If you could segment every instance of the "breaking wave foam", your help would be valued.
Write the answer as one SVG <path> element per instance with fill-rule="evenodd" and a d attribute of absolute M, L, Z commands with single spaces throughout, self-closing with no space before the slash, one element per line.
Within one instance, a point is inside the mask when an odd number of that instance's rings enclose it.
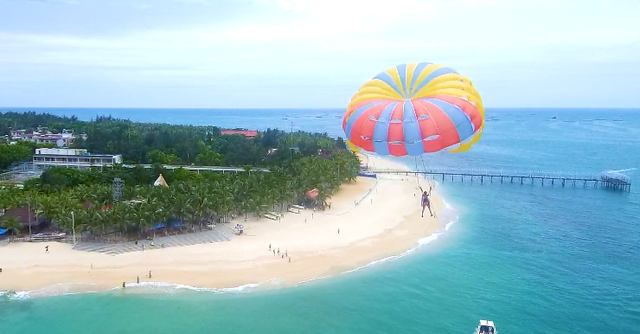
<path fill-rule="evenodd" d="M 278 280 L 275 279 L 258 283 L 254 283 L 228 288 L 203 288 L 189 285 L 160 282 L 143 282 L 139 283 L 131 282 L 125 282 L 125 290 L 120 285 L 107 290 L 107 291 L 114 292 L 118 291 L 127 293 L 154 294 L 167 294 L 176 293 L 182 291 L 208 292 L 217 293 L 245 293 L 260 290 L 267 288 L 280 288 L 282 286 Z M 52 296 L 68 295 L 106 292 L 99 289 L 92 290 L 87 288 L 95 285 L 87 284 L 58 284 L 44 288 L 27 291 L 0 291 L 0 303 L 4 300 L 8 301 L 17 300 L 23 300 L 33 298 Z"/>
<path fill-rule="evenodd" d="M 399 259 L 411 254 L 418 250 L 425 245 L 433 242 L 450 229 L 459 219 L 459 215 L 456 209 L 443 199 L 444 209 L 438 212 L 437 212 L 440 222 L 445 225 L 431 235 L 421 238 L 416 246 L 398 255 L 391 256 L 378 260 L 373 261 L 363 266 L 343 272 L 340 275 L 354 272 L 386 262 Z M 298 284 L 303 284 L 331 277 L 332 276 L 324 276 L 322 277 L 316 277 L 302 281 Z"/>
<path fill-rule="evenodd" d="M 398 255 L 392 256 L 371 262 L 363 266 L 344 272 L 342 273 L 345 274 L 353 272 L 389 261 L 399 259 L 417 251 L 423 246 L 435 241 L 436 240 L 447 231 L 458 221 L 459 217 L 457 210 L 454 208 L 443 199 L 445 207 L 444 209 L 437 213 L 441 223 L 446 222 L 443 227 L 439 229 L 431 235 L 422 238 L 418 241 L 418 245 Z"/>
<path fill-rule="evenodd" d="M 259 289 L 279 287 L 280 285 L 279 281 L 275 279 L 257 283 L 247 284 L 235 287 L 227 288 L 205 288 L 182 284 L 178 284 L 162 282 L 152 282 L 130 283 L 126 283 L 126 289 L 128 290 L 135 289 L 143 293 L 154 292 L 162 293 L 171 292 L 176 292 L 182 290 L 202 292 L 227 293 L 239 293 L 255 291 Z M 122 290 L 121 286 L 110 289 L 113 291 L 118 290 Z"/>

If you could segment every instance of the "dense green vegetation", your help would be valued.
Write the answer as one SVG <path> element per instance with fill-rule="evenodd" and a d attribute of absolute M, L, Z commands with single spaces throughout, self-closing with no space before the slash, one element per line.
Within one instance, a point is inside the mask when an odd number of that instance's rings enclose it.
<path fill-rule="evenodd" d="M 15 162 L 25 161 L 30 159 L 32 154 L 32 148 L 24 143 L 23 142 L 12 145 L 8 143 L 0 143 L 0 170 L 5 170 L 11 166 Z"/>
<path fill-rule="evenodd" d="M 250 140 L 241 135 L 221 135 L 219 127 L 160 124 L 156 123 L 140 123 L 108 117 L 99 117 L 90 122 L 79 121 L 76 117 L 59 117 L 48 114 L 7 112 L 0 114 L 0 135 L 8 135 L 11 129 L 25 129 L 30 131 L 42 126 L 53 132 L 59 132 L 65 129 L 72 130 L 76 133 L 87 133 L 87 140 L 76 140 L 73 146 L 77 148 L 85 148 L 94 153 L 122 154 L 125 163 L 163 163 L 236 166 L 270 166 L 280 163 L 290 157 L 290 148 L 296 148 L 304 156 L 315 155 L 319 149 L 327 151 L 345 147 L 342 139 L 335 140 L 325 134 L 293 133 L 269 129 Z M 269 154 L 269 148 L 277 148 L 276 153 Z"/>
<path fill-rule="evenodd" d="M 53 144 L 37 144 L 34 142 L 25 142 L 21 141 L 14 144 L 0 142 L 0 171 L 6 170 L 13 165 L 17 163 L 30 160 L 35 149 L 35 148 L 46 147 L 53 147 Z"/>
<path fill-rule="evenodd" d="M 75 119 L 26 114 L 25 116 L 14 115 L 14 125 L 20 121 L 23 128 L 52 125 L 87 132 L 88 140 L 76 144 L 92 151 L 104 153 L 122 153 L 133 163 L 154 163 L 154 168 L 116 166 L 90 170 L 59 168 L 48 169 L 40 177 L 24 182 L 24 189 L 8 187 L 0 188 L 0 210 L 28 206 L 33 208 L 39 217 L 44 217 L 54 228 L 70 233 L 75 225 L 75 232 L 92 237 L 118 234 L 139 237 L 151 233 L 153 225 L 158 222 L 180 221 L 182 230 L 196 229 L 209 221 L 219 221 L 222 217 L 258 214 L 304 202 L 322 209 L 343 182 L 356 179 L 359 169 L 359 159 L 351 152 L 344 149 L 344 143 L 326 135 L 300 132 L 290 134 L 277 130 L 267 130 L 251 140 L 239 135 L 221 135 L 218 128 L 136 123 L 108 118 L 100 118 L 93 122 L 82 122 Z M 193 163 L 201 165 L 229 165 L 244 166 L 244 171 L 235 173 L 203 172 L 199 173 L 183 169 L 167 170 L 161 166 L 165 163 Z M 0 218 L 0 225 L 18 234 L 26 231 L 11 215 Z M 121 199 L 114 200 L 112 182 L 117 177 L 125 182 Z M 163 175 L 170 186 L 151 186 L 159 174 Z M 307 198 L 306 192 L 315 188 L 320 192 L 315 199 Z M 268 171 L 254 170 L 255 166 L 267 167 Z"/>
<path fill-rule="evenodd" d="M 268 172 L 246 170 L 238 173 L 195 172 L 179 169 L 174 171 L 164 170 L 159 166 L 154 170 L 144 168 L 83 171 L 61 168 L 49 169 L 40 178 L 26 184 L 24 191 L 14 188 L 0 188 L 0 210 L 29 204 L 35 209 L 38 215 L 47 217 L 63 231 L 72 232 L 72 212 L 74 212 L 76 233 L 85 231 L 98 236 L 115 233 L 144 234 L 157 222 L 164 222 L 175 219 L 193 227 L 230 215 L 238 216 L 253 213 L 260 214 L 291 203 L 309 202 L 323 209 L 326 202 L 337 190 L 344 180 L 354 180 L 359 170 L 358 158 L 349 151 L 337 151 L 329 158 L 313 156 L 291 160 L 282 166 L 273 168 Z M 113 202 L 112 177 L 119 177 L 126 181 L 120 202 Z M 157 172 L 163 172 L 170 187 L 152 186 L 152 181 L 157 177 Z M 306 197 L 306 192 L 314 188 L 319 190 L 319 196 L 313 201 Z M 7 220 L 0 224 L 12 230 L 14 222 Z"/>

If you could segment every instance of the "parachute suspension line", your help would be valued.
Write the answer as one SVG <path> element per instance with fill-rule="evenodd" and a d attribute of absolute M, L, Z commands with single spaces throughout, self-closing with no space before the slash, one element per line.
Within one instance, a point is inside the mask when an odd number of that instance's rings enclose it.
<path fill-rule="evenodd" d="M 419 171 L 419 167 L 417 159 L 417 156 L 415 157 L 416 171 Z M 418 187 L 420 187 L 420 177 L 419 179 L 418 174 L 416 174 L 416 179 Z"/>
<path fill-rule="evenodd" d="M 425 162 L 424 161 L 422 154 L 421 157 L 420 155 L 422 162 L 425 173 L 427 171 Z"/>
<path fill-rule="evenodd" d="M 425 179 L 427 179 L 427 183 L 431 186 L 431 182 L 428 180 L 426 172 L 427 172 L 426 165 L 424 161 L 423 155 L 420 155 L 422 161 L 423 167 L 423 171 L 425 172 L 424 176 L 425 174 Z"/>

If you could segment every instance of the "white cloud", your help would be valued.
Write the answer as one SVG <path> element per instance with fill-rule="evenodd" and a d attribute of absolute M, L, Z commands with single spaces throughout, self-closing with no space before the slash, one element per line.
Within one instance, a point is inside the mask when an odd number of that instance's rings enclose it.
<path fill-rule="evenodd" d="M 596 64 L 626 62 L 640 67 L 640 30 L 636 26 L 640 11 L 640 2 L 631 0 L 627 2 L 526 0 L 513 1 L 501 0 L 472 1 L 468 0 L 305 0 L 254 0 L 253 13 L 263 13 L 259 16 L 244 14 L 245 7 L 231 8 L 232 4 L 246 7 L 249 0 L 223 3 L 203 0 L 174 0 L 183 10 L 192 6 L 211 11 L 212 19 L 188 26 L 162 25 L 162 15 L 146 27 L 138 26 L 117 35 L 92 35 L 42 31 L 9 31 L 0 24 L 0 90 L 16 92 L 11 80 L 39 82 L 75 82 L 80 88 L 88 81 L 113 84 L 115 89 L 147 84 L 168 89 L 174 85 L 207 87 L 222 82 L 236 90 L 258 84 L 272 90 L 272 104 L 279 106 L 276 98 L 292 87 L 310 85 L 317 88 L 302 93 L 312 95 L 321 88 L 337 87 L 342 91 L 331 104 L 340 105 L 362 82 L 382 70 L 400 63 L 414 61 L 431 61 L 446 64 L 470 75 L 479 86 L 487 85 L 486 91 L 501 94 L 495 89 L 508 73 L 521 73 L 521 77 L 510 78 L 514 83 L 534 80 L 523 76 L 554 77 L 548 68 L 570 67 L 572 73 L 587 72 Z M 172 7 L 164 1 L 161 6 L 153 3 L 154 16 Z M 513 91 L 502 98 L 506 101 L 524 92 Z M 118 25 L 117 21 L 100 23 Z"/>

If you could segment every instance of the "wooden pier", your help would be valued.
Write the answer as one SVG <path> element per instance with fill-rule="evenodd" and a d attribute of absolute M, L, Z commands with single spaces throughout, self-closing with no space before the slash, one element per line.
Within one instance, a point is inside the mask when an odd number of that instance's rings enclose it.
<path fill-rule="evenodd" d="M 618 191 L 630 192 L 631 188 L 631 182 L 630 178 L 611 177 L 601 174 L 581 174 L 577 173 L 537 172 L 509 171 L 493 170 L 437 170 L 413 171 L 382 169 L 372 169 L 368 172 L 380 174 L 415 175 L 424 175 L 434 180 L 451 181 L 490 183 L 508 183 L 531 184 L 567 186 L 575 186 L 602 188 Z"/>

